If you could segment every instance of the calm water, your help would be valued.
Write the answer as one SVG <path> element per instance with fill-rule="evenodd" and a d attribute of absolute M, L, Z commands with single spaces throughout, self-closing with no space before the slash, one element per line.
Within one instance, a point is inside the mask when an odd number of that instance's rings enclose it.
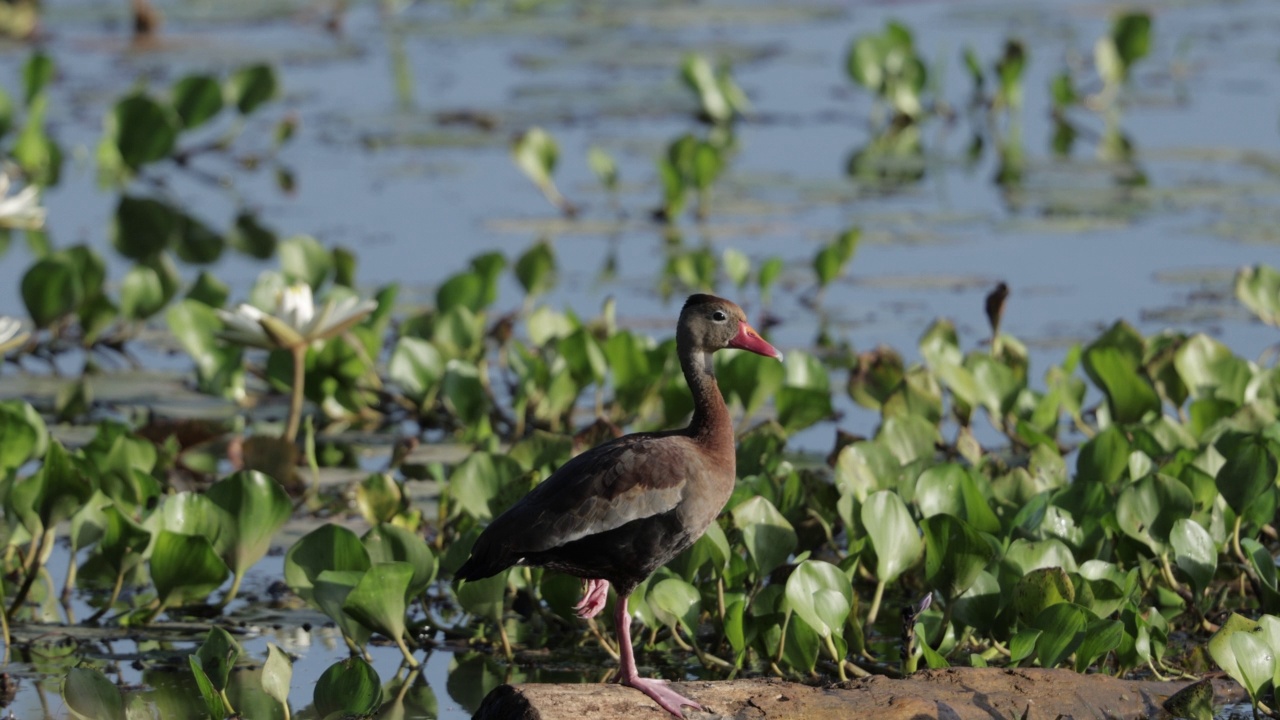
<path fill-rule="evenodd" d="M 553 240 L 562 272 L 549 303 L 589 315 L 614 296 L 623 322 L 665 334 L 681 299 L 662 300 L 655 291 L 669 243 L 647 214 L 660 201 L 654 159 L 677 135 L 698 129 L 676 69 L 686 49 L 734 59 L 734 74 L 754 105 L 705 226 L 683 218 L 679 226 L 685 246 L 736 247 L 757 260 L 778 255 L 789 264 L 772 309 L 782 320 L 772 337 L 783 350 L 811 345 L 820 317 L 797 300 L 811 282 L 809 261 L 820 245 L 853 224 L 865 233 L 848 275 L 827 291 L 819 308 L 836 336 L 863 350 L 887 343 L 914 360 L 916 338 L 937 315 L 952 317 L 970 348 L 987 334 L 981 299 L 998 280 L 1013 288 L 1003 329 L 1029 342 L 1036 377 L 1069 346 L 1124 318 L 1147 334 L 1167 327 L 1210 332 L 1245 357 L 1256 357 L 1278 338 L 1233 301 L 1230 277 L 1242 265 L 1280 262 L 1280 6 L 1268 1 L 1161 3 L 1155 17 L 1152 54 L 1140 64 L 1117 119 L 1148 185 L 1126 191 L 1098 150 L 1107 122 L 1086 110 L 1071 114 L 1081 134 L 1068 158 L 1054 157 L 1047 83 L 1064 65 L 1087 62 L 1115 7 L 1092 2 L 685 3 L 551 2 L 525 13 L 506 13 L 499 2 L 356 4 L 335 36 L 322 27 L 331 2 L 161 2 L 168 19 L 158 49 L 129 50 L 123 2 L 95 3 L 47 1 L 46 48 L 60 68 L 50 118 L 69 158 L 61 185 L 47 194 L 50 236 L 56 247 L 88 242 L 110 259 L 109 277 L 118 279 L 129 266 L 110 249 L 109 224 L 118 195 L 97 187 L 93 156 L 107 104 L 136 82 L 161 90 L 188 70 L 227 70 L 251 59 L 276 63 L 287 94 L 246 129 L 243 149 L 263 147 L 268 121 L 292 111 L 301 125 L 279 159 L 297 178 L 296 193 L 282 193 L 269 170 L 249 173 L 220 158 L 206 158 L 199 167 L 234 184 L 226 189 L 166 168 L 166 195 L 215 228 L 226 229 L 242 207 L 284 236 L 304 232 L 357 251 L 360 281 L 371 287 L 398 281 L 408 305 L 430 302 L 436 285 L 481 251 L 495 249 L 513 256 L 542 236 Z M 873 99 L 844 75 L 844 53 L 855 34 L 879 30 L 889 17 L 907 22 L 958 118 L 927 125 L 925 179 L 893 190 L 857 184 L 844 173 L 849 155 L 868 141 Z M 959 53 L 970 44 L 989 68 L 1007 36 L 1022 39 L 1029 49 L 1021 132 L 1027 167 L 1021 189 L 1010 193 L 993 183 L 999 160 L 991 146 L 973 160 L 965 155 L 976 123 L 964 110 L 970 87 Z M 557 182 L 568 198 L 587 207 L 579 223 L 565 224 L 509 160 L 508 139 L 534 123 L 549 129 L 561 145 Z M 0 256 L 0 313 L 24 314 L 17 286 L 33 255 L 17 235 Z M 313 678 L 342 653 L 299 640 L 294 706 L 309 705 Z M 603 146 L 620 161 L 620 220 L 585 165 L 590 145 Z M 228 251 L 212 269 L 240 298 L 266 264 Z M 447 654 L 436 653 L 426 671 L 443 719 L 466 716 L 446 690 Z M 0 46 L 0 80 L 13 92 L 28 45 Z M 493 132 L 438 122 L 439 113 L 481 112 L 498 122 Z M 869 433 L 875 417 L 844 402 L 840 428 Z M 798 446 L 825 451 L 834 429 L 830 422 L 801 435 Z M 15 713 L 30 718 L 42 712 L 33 692 L 23 692 Z M 266 562 L 254 572 L 260 588 L 278 576 L 279 563 Z M 509 280 L 498 308 L 516 308 L 519 289 Z M 396 654 L 377 650 L 383 679 L 393 674 Z M 724 289 L 757 313 L 756 293 Z M 616 260 L 617 277 L 600 281 L 609 258 Z"/>

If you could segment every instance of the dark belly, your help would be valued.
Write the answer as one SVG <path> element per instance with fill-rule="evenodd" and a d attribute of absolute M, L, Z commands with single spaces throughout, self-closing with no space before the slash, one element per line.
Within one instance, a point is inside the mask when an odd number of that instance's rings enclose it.
<path fill-rule="evenodd" d="M 609 581 L 619 594 L 628 594 L 642 581 L 697 540 L 679 520 L 677 511 L 673 510 L 663 514 L 634 521 L 612 530 L 587 536 L 545 551 L 525 555 L 524 564 L 543 567 L 583 578 L 599 578 Z"/>

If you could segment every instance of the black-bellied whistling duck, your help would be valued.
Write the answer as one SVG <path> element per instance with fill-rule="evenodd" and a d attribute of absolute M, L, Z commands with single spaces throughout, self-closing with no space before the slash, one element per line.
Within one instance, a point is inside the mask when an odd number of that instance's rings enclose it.
<path fill-rule="evenodd" d="M 580 618 L 594 618 L 605 606 L 611 583 L 617 594 L 615 612 L 620 658 L 619 683 L 640 690 L 672 714 L 682 718 L 682 705 L 703 708 L 659 681 L 638 676 L 631 639 L 627 599 L 638 584 L 697 540 L 726 504 L 736 482 L 734 429 L 713 373 L 712 353 L 723 348 L 743 349 L 780 360 L 783 356 L 748 324 L 740 307 L 728 300 L 699 293 L 686 300 L 677 328 L 677 353 L 695 403 L 690 426 L 680 430 L 630 434 L 605 443 L 574 457 L 488 526 L 475 543 L 471 556 L 455 575 L 458 579 L 475 580 L 492 576 L 514 565 L 542 566 L 584 579 L 584 596 L 575 609 Z"/>

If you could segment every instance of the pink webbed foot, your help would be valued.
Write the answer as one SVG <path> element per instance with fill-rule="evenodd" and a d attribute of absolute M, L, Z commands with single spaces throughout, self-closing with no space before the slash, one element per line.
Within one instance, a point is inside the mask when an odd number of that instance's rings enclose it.
<path fill-rule="evenodd" d="M 619 679 L 620 684 L 634 688 L 648 696 L 664 709 L 671 713 L 676 717 L 683 718 L 682 706 L 689 706 L 700 711 L 705 711 L 705 708 L 698 703 L 679 694 L 666 685 L 666 681 L 661 680 L 636 677 L 630 678 L 623 677 Z"/>
<path fill-rule="evenodd" d="M 599 614 L 606 606 L 608 595 L 609 583 L 602 579 L 583 579 L 583 596 L 580 602 L 574 606 L 575 613 L 582 619 L 592 618 Z"/>

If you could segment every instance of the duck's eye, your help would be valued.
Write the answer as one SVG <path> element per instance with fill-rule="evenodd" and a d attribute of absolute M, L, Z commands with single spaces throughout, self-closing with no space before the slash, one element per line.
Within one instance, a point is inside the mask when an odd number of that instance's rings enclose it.
<path fill-rule="evenodd" d="M 716 323 L 725 322 L 728 318 L 725 312 L 718 310 L 712 314 L 712 318 Z"/>

